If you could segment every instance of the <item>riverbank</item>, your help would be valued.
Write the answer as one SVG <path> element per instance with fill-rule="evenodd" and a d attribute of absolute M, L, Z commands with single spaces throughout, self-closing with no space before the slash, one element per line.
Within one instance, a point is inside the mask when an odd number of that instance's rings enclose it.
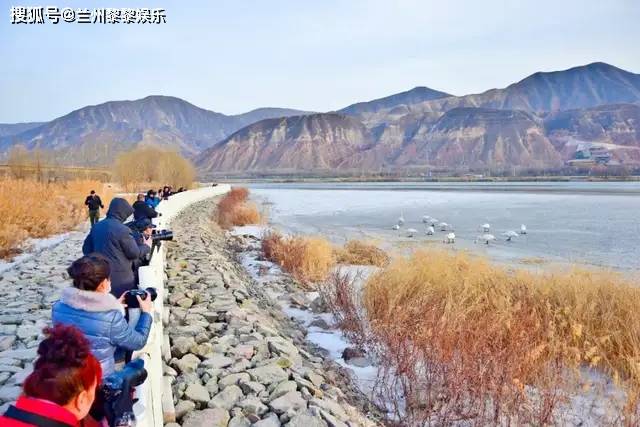
<path fill-rule="evenodd" d="M 381 415 L 352 382 L 347 372 L 307 341 L 308 330 L 283 311 L 279 301 L 263 283 L 253 280 L 236 258 L 243 250 L 244 237 L 235 237 L 218 229 L 210 220 L 215 203 L 208 201 L 194 205 L 177 217 L 172 224 L 176 240 L 168 246 L 167 264 L 168 282 L 168 299 L 165 307 L 169 313 L 165 323 L 166 343 L 163 353 L 166 380 L 172 386 L 174 409 L 165 412 L 165 421 L 190 427 L 216 425 L 268 427 L 282 425 L 297 426 L 373 426 Z M 293 281 L 283 278 L 277 284 L 290 290 L 290 296 L 300 292 Z"/>

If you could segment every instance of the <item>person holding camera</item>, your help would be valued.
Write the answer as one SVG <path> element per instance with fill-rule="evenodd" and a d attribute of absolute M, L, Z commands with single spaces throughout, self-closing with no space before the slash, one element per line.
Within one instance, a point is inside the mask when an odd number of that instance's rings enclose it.
<path fill-rule="evenodd" d="M 158 217 L 160 214 L 152 207 L 148 206 L 145 200 L 145 195 L 141 193 L 137 195 L 137 201 L 133 203 L 134 215 L 134 220 L 147 219 L 152 219 Z"/>
<path fill-rule="evenodd" d="M 85 240 L 82 248 L 84 256 L 96 251 L 106 257 L 111 267 L 111 291 L 114 296 L 119 297 L 127 291 L 136 288 L 136 283 L 133 268 L 133 262 L 138 260 L 150 253 L 150 246 L 143 244 L 138 244 L 132 235 L 131 230 L 123 223 L 134 211 L 130 204 L 123 198 L 114 198 L 111 202 L 105 219 L 94 226 Z"/>
<path fill-rule="evenodd" d="M 73 282 L 73 286 L 63 290 L 60 300 L 52 306 L 52 320 L 54 325 L 64 324 L 76 326 L 89 338 L 92 351 L 101 364 L 103 375 L 107 376 L 115 371 L 115 353 L 118 348 L 130 351 L 142 349 L 147 342 L 152 322 L 152 296 L 136 290 L 135 300 L 139 306 L 141 313 L 134 327 L 130 326 L 125 318 L 126 292 L 117 300 L 111 293 L 110 264 L 101 254 L 91 254 L 74 261 L 67 271 Z"/>
<path fill-rule="evenodd" d="M 33 371 L 24 381 L 22 394 L 14 405 L 10 406 L 0 418 L 0 426 L 6 427 L 51 426 L 81 426 L 80 422 L 87 417 L 94 402 L 97 388 L 101 381 L 102 375 L 101 365 L 91 351 L 90 343 L 80 330 L 72 326 L 57 325 L 52 328 L 45 328 L 45 337 L 39 345 Z"/>

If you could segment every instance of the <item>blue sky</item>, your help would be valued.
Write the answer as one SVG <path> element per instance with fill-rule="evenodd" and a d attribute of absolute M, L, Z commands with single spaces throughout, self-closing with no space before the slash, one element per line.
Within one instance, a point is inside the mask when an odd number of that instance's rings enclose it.
<path fill-rule="evenodd" d="M 111 100 L 136 99 L 152 94 L 175 95 L 204 108 L 232 115 L 259 107 L 273 106 L 325 111 L 341 108 L 351 103 L 389 95 L 421 85 L 459 95 L 505 86 L 536 71 L 559 70 L 601 60 L 640 74 L 640 1 L 636 0 L 392 0 L 326 0 L 322 1 L 288 0 L 163 0 L 130 1 L 106 0 L 27 1 L 0 0 L 0 123 L 49 120 L 81 107 Z M 9 7 L 30 5 L 91 8 L 102 7 L 166 7 L 168 24 L 158 25 L 106 25 L 80 24 L 10 25 Z"/>

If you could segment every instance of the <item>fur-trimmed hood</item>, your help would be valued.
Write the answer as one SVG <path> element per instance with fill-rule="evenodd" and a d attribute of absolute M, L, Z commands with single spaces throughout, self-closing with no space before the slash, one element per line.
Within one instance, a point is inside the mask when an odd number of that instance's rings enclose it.
<path fill-rule="evenodd" d="M 63 290 L 60 301 L 65 304 L 76 309 L 92 312 L 100 312 L 116 310 L 124 314 L 124 306 L 111 294 L 92 291 L 81 290 L 74 287 L 68 287 Z"/>

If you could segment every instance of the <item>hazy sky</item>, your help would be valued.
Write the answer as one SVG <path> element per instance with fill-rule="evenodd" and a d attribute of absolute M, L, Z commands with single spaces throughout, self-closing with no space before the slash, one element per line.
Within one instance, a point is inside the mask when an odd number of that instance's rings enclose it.
<path fill-rule="evenodd" d="M 268 106 L 288 107 L 319 111 L 338 109 L 351 103 L 381 97 L 421 85 L 455 94 L 474 93 L 505 86 L 536 71 L 558 70 L 601 60 L 640 74 L 640 0 L 293 0 L 201 0 L 128 1 L 108 0 L 49 0 L 45 2 L 0 0 L 0 122 L 47 121 L 83 106 L 112 100 L 135 99 L 152 94 L 175 95 L 204 108 L 230 114 Z M 80 24 L 10 25 L 10 7 L 32 5 L 84 8 L 109 7 L 166 7 L 167 25 L 114 25 Z"/>

